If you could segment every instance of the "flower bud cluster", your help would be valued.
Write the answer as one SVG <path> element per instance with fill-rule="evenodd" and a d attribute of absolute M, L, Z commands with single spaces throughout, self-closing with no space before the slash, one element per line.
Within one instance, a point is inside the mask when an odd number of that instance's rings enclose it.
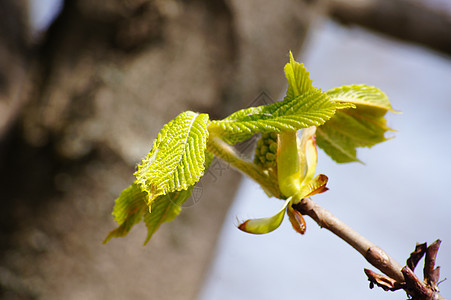
<path fill-rule="evenodd" d="M 263 133 L 260 139 L 258 140 L 257 145 L 255 152 L 254 163 L 261 166 L 262 168 L 267 169 L 272 168 L 276 168 L 277 142 L 277 133 L 271 132 L 273 133 Z"/>

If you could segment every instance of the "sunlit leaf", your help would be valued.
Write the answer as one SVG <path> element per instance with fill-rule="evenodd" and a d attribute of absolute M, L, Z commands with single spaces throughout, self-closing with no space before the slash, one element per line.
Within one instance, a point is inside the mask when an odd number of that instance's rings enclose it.
<path fill-rule="evenodd" d="M 331 158 L 340 163 L 358 161 L 356 147 L 370 147 L 374 145 L 387 140 L 385 133 L 390 129 L 386 124 L 385 115 L 387 111 L 394 111 L 387 97 L 383 92 L 376 88 L 363 85 L 351 85 L 332 89 L 326 93 L 335 101 L 351 103 L 355 105 L 356 109 L 344 109 L 337 111 L 335 115 L 326 123 L 317 129 L 317 143 Z"/>
<path fill-rule="evenodd" d="M 325 122 L 333 116 L 338 105 L 325 94 L 318 91 L 313 90 L 304 94 L 296 96 L 295 98 L 287 98 L 283 101 L 257 107 L 252 107 L 238 111 L 223 120 L 216 121 L 212 121 L 209 127 L 210 133 L 221 137 L 225 141 L 232 144 L 248 139 L 253 135 L 260 132 L 265 133 L 295 130 L 312 126 L 319 126 Z"/>
<path fill-rule="evenodd" d="M 300 160 L 301 171 L 302 181 L 310 181 L 313 177 L 316 171 L 317 161 L 317 157 L 316 132 L 316 127 L 308 127 L 310 128 L 303 129 L 302 132 L 301 138 L 299 139 L 298 148 Z"/>
<path fill-rule="evenodd" d="M 164 222 L 170 222 L 178 216 L 181 211 L 181 206 L 190 196 L 194 187 L 191 187 L 186 190 L 175 192 L 160 196 L 154 200 L 152 204 L 152 208 L 151 212 L 146 211 L 144 215 L 144 222 L 146 225 L 148 232 L 144 245 L 148 242 L 154 234 Z"/>
<path fill-rule="evenodd" d="M 151 213 L 146 203 L 147 201 L 147 193 L 143 190 L 134 182 L 131 186 L 122 191 L 120 195 L 116 200 L 113 212 L 115 219 L 119 226 L 110 232 L 104 242 L 107 243 L 112 237 L 121 237 L 126 236 L 134 225 L 144 220 L 148 232 L 145 244 L 147 243 L 159 227 L 165 222 L 171 221 L 181 212 L 181 206 L 190 196 L 194 187 L 193 185 L 186 190 L 173 192 L 163 195 L 158 196 L 152 203 Z M 213 159 L 213 154 L 206 152 L 204 166 L 206 171 L 209 167 Z"/>
<path fill-rule="evenodd" d="M 326 185 L 328 181 L 328 177 L 327 176 L 323 174 L 319 174 L 319 175 L 312 179 L 302 187 L 302 197 L 304 198 L 312 196 L 316 194 L 322 193 L 328 190 L 327 186 Z"/>
<path fill-rule="evenodd" d="M 309 74 L 304 65 L 299 63 L 295 61 L 290 50 L 290 62 L 285 65 L 284 69 L 285 75 L 288 81 L 288 88 L 287 93 L 285 99 L 292 99 L 309 92 L 317 89 L 312 85 L 312 81 L 309 76 Z"/>
<path fill-rule="evenodd" d="M 298 139 L 297 132 L 293 130 L 281 132 L 278 136 L 277 165 L 277 172 L 279 188 L 283 195 L 287 197 L 297 194 L 300 190 L 302 179 L 301 168 L 303 168 L 303 164 L 301 164 L 298 149 Z"/>
<path fill-rule="evenodd" d="M 331 100 L 329 96 L 314 87 L 308 73 L 303 64 L 300 64 L 294 60 L 292 53 L 290 51 L 290 62 L 286 64 L 284 69 L 286 77 L 288 81 L 288 88 L 286 96 L 283 101 L 257 107 L 252 107 L 238 111 L 223 120 L 216 121 L 212 121 L 209 127 L 211 133 L 221 137 L 226 142 L 233 144 L 249 139 L 253 135 L 260 132 L 263 133 L 280 132 L 290 130 L 296 130 L 313 126 L 320 126 L 334 115 L 335 111 L 345 107 L 349 107 L 349 103 L 344 103 Z"/>
<path fill-rule="evenodd" d="M 173 120 L 164 126 L 154 143 L 151 151 L 139 166 L 137 171 L 135 172 L 136 182 L 142 190 L 147 192 L 147 203 L 150 209 L 154 200 L 159 196 L 178 191 L 185 190 L 196 183 L 204 173 L 205 152 L 208 135 L 207 127 L 208 121 L 208 115 L 188 111 L 179 115 Z"/>
<path fill-rule="evenodd" d="M 392 107 L 390 102 L 387 96 L 379 89 L 371 86 L 363 85 L 349 85 L 334 88 L 326 92 L 330 96 L 332 100 L 340 102 L 352 103 L 356 105 L 363 105 L 371 107 L 373 109 L 381 109 L 380 113 L 384 115 L 386 111 L 396 112 Z"/>
<path fill-rule="evenodd" d="M 278 228 L 282 222 L 284 218 L 285 212 L 287 206 L 291 201 L 291 197 L 285 201 L 283 206 L 279 212 L 273 216 L 266 218 L 250 219 L 244 222 L 237 227 L 244 232 L 255 234 L 265 234 L 270 232 Z"/>
<path fill-rule="evenodd" d="M 126 236 L 133 226 L 138 223 L 142 221 L 144 213 L 148 210 L 146 203 L 146 192 L 141 191 L 141 190 L 135 183 L 129 187 L 123 190 L 120 195 L 116 200 L 115 205 L 113 211 L 114 218 L 119 226 L 108 234 L 107 238 L 103 241 L 106 243 L 114 237 L 121 237 Z"/>
<path fill-rule="evenodd" d="M 169 222 L 173 220 L 178 216 L 181 211 L 181 205 L 191 196 L 194 186 L 192 186 L 185 190 L 179 191 L 160 196 L 153 201 L 152 206 L 151 212 L 147 211 L 144 214 L 144 222 L 148 230 L 148 233 L 144 245 L 148 242 L 154 234 L 164 222 Z M 206 170 L 209 168 L 213 159 L 213 154 L 206 152 L 205 169 Z"/>

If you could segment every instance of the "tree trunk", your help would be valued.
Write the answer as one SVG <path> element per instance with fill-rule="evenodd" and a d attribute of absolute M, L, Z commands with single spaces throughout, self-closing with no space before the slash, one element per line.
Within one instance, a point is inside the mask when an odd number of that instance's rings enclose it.
<path fill-rule="evenodd" d="M 1 201 L 0 296 L 4 299 L 195 299 L 212 255 L 222 222 L 240 177 L 223 164 L 215 162 L 176 221 L 164 225 L 145 248 L 141 246 L 145 236 L 145 228 L 138 226 L 126 238 L 116 239 L 105 245 L 100 244 L 108 232 L 115 226 L 111 214 L 115 197 L 132 182 L 133 168 L 149 150 L 161 126 L 185 110 L 208 112 L 212 118 L 221 118 L 233 110 L 253 104 L 263 89 L 275 99 L 285 85 L 282 73 L 288 50 L 299 50 L 313 16 L 312 12 L 321 2 L 213 0 L 198 1 L 98 1 L 78 0 L 66 1 L 61 13 L 40 45 L 32 45 L 24 1 L 0 0 L 0 46 L 0 125 Z"/>

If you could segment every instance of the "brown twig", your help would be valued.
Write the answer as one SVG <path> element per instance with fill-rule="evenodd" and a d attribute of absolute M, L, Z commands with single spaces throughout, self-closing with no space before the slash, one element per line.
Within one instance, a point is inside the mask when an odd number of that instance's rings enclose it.
<path fill-rule="evenodd" d="M 439 279 L 439 275 L 440 267 L 434 268 L 437 254 L 441 241 L 437 240 L 429 246 L 426 251 L 425 263 L 424 270 L 424 279 L 427 285 L 429 285 L 433 290 L 438 291 L 438 288 L 437 284 Z"/>
<path fill-rule="evenodd" d="M 304 198 L 296 208 L 303 214 L 311 217 L 321 227 L 329 230 L 342 239 L 358 251 L 369 262 L 385 274 L 399 282 L 403 282 L 404 278 L 401 272 L 402 266 L 398 263 L 380 248 L 368 240 L 353 229 L 344 223 L 327 210 L 323 208 L 309 198 Z"/>
<path fill-rule="evenodd" d="M 409 265 L 404 268 L 383 250 L 371 242 L 344 223 L 327 210 L 320 206 L 309 198 L 305 198 L 298 204 L 293 207 L 304 215 L 308 215 L 321 227 L 327 229 L 342 239 L 356 250 L 371 264 L 386 275 L 380 275 L 368 270 L 364 270 L 370 281 L 370 287 L 377 285 L 386 290 L 394 291 L 403 288 L 412 299 L 425 300 L 442 300 L 446 299 L 439 294 L 437 286 L 439 268 L 434 269 L 435 261 L 440 241 L 434 243 L 426 249 L 426 245 L 417 245 L 416 249 L 411 255 L 407 263 Z M 425 252 L 427 264 L 425 266 L 425 283 L 421 282 L 412 271 Z"/>
<path fill-rule="evenodd" d="M 404 286 L 395 280 L 387 276 L 382 274 L 378 274 L 368 269 L 364 269 L 364 271 L 368 278 L 370 282 L 370 287 L 371 289 L 376 285 L 380 287 L 386 291 L 395 291 L 400 289 Z"/>
<path fill-rule="evenodd" d="M 419 279 L 415 274 L 409 267 L 405 266 L 404 268 L 403 266 L 402 272 L 405 278 L 406 286 L 405 290 L 408 294 L 412 296 L 413 299 L 418 300 L 422 300 L 435 299 L 431 296 L 433 296 L 433 292 L 422 282 Z"/>
<path fill-rule="evenodd" d="M 407 265 L 401 270 L 405 279 L 405 284 L 403 288 L 414 300 L 428 300 L 432 299 L 435 300 L 444 299 L 439 293 L 438 285 L 439 275 L 439 267 L 434 269 L 436 257 L 441 241 L 437 240 L 428 247 L 426 243 L 422 244 L 417 244 L 414 253 L 413 251 L 407 261 Z M 425 264 L 423 271 L 424 279 L 422 282 L 413 272 L 418 262 L 426 253 Z"/>
<path fill-rule="evenodd" d="M 417 245 L 415 250 L 410 256 L 404 268 L 383 250 L 368 240 L 336 217 L 330 212 L 317 204 L 309 198 L 304 198 L 292 207 L 303 215 L 307 215 L 317 222 L 320 227 L 327 229 L 342 239 L 354 248 L 371 264 L 386 275 L 380 275 L 369 270 L 365 269 L 367 275 L 370 282 L 370 287 L 374 287 L 375 284 L 386 290 L 394 291 L 403 288 L 410 297 L 415 300 L 446 300 L 439 294 L 437 285 L 439 272 L 439 267 L 434 269 L 435 261 L 440 241 L 433 243 L 430 247 L 426 248 L 426 244 L 421 245 Z M 216 136 L 212 135 L 209 139 L 207 147 L 208 151 L 223 159 L 234 167 L 252 178 L 264 188 L 266 192 L 282 199 L 278 184 L 272 177 L 265 174 L 252 163 L 241 159 L 235 149 Z M 425 283 L 421 282 L 412 271 L 416 266 L 418 262 L 426 252 L 425 277 Z"/>
<path fill-rule="evenodd" d="M 419 261 L 424 255 L 426 252 L 427 247 L 427 243 L 419 244 L 417 242 L 414 252 L 413 251 L 407 261 L 407 267 L 408 267 L 413 271 L 414 271 Z"/>

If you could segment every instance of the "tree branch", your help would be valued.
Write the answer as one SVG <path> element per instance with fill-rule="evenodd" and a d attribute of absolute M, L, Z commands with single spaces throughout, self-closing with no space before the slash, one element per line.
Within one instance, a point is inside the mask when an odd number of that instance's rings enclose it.
<path fill-rule="evenodd" d="M 416 283 L 421 290 L 423 296 L 425 292 L 424 288 L 427 288 L 428 292 L 424 298 L 418 298 L 419 291 L 412 290 L 412 286 L 406 287 L 406 283 L 405 274 L 409 273 L 415 275 L 408 267 L 403 267 L 391 257 L 383 250 L 374 244 L 344 223 L 330 212 L 313 201 L 309 198 L 304 198 L 300 203 L 295 205 L 294 208 L 303 214 L 309 216 L 321 227 L 327 229 L 342 239 L 356 250 L 372 265 L 389 277 L 387 278 L 395 280 L 392 284 L 396 289 L 403 288 L 413 299 L 432 300 L 445 299 L 440 295 L 436 286 L 424 285 L 418 285 L 419 279 L 413 279 L 412 275 L 408 280 Z M 431 252 L 431 260 L 435 261 L 435 256 L 438 249 L 437 243 L 434 243 Z M 432 261 L 427 268 L 433 268 Z M 364 272 L 370 275 L 375 272 Z M 378 283 L 376 279 L 376 282 L 372 281 L 372 284 Z"/>
<path fill-rule="evenodd" d="M 309 198 L 304 198 L 292 207 L 302 214 L 310 216 L 320 227 L 327 229 L 342 239 L 356 250 L 372 265 L 386 275 L 380 275 L 366 269 L 364 270 L 370 281 L 371 289 L 375 284 L 387 291 L 394 291 L 400 289 L 404 289 L 407 294 L 412 297 L 411 300 L 446 300 L 440 294 L 437 286 L 439 271 L 439 267 L 434 269 L 436 255 L 441 241 L 438 240 L 426 248 L 426 244 L 418 245 L 407 261 L 407 266 L 404 267 L 387 254 L 384 250 L 374 244 L 336 217 L 330 212 L 313 201 Z M 280 191 L 276 182 L 253 163 L 240 158 L 240 154 L 231 146 L 227 144 L 218 137 L 214 136 L 210 136 L 208 141 L 207 148 L 210 152 L 229 163 L 230 165 L 239 170 L 253 179 L 258 183 L 270 194 L 280 199 Z M 424 254 L 426 254 L 425 273 L 425 279 L 423 283 L 417 278 L 413 270 L 418 262 Z"/>

